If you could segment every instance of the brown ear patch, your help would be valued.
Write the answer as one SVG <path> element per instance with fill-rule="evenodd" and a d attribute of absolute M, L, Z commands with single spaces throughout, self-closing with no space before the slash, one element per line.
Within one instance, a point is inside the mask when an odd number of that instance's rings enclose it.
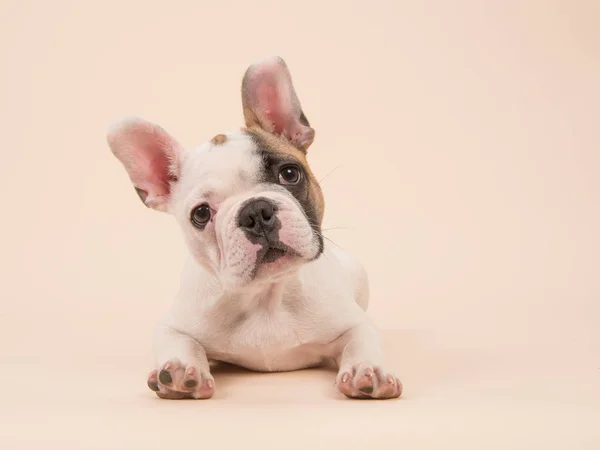
<path fill-rule="evenodd" d="M 224 144 L 227 140 L 227 136 L 223 134 L 218 134 L 212 138 L 210 142 L 215 145 L 220 145 Z"/>

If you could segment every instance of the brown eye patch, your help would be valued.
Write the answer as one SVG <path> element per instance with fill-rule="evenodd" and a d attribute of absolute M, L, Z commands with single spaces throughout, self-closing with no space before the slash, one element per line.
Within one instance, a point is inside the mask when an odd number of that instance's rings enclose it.
<path fill-rule="evenodd" d="M 316 230 L 322 248 L 322 238 L 320 228 L 324 210 L 324 204 L 322 192 L 306 161 L 304 154 L 282 139 L 258 130 L 245 130 L 252 139 L 256 147 L 255 151 L 261 159 L 262 164 L 260 177 L 262 182 L 273 183 L 286 188 L 295 198 L 301 206 L 310 224 Z M 281 172 L 291 167 L 297 169 L 300 173 L 298 181 L 292 173 L 286 174 L 293 183 L 282 183 L 280 178 Z"/>

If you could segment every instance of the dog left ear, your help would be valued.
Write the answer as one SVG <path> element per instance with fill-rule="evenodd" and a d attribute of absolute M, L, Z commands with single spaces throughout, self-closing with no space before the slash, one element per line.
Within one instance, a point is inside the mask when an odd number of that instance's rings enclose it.
<path fill-rule="evenodd" d="M 124 166 L 137 193 L 146 206 L 160 211 L 167 212 L 172 188 L 179 176 L 179 168 L 180 158 L 183 150 L 180 144 L 168 133 L 162 128 L 155 124 L 137 117 L 127 117 L 113 124 L 107 134 L 107 141 L 112 152 Z"/>
<path fill-rule="evenodd" d="M 302 110 L 300 103 L 293 86 L 290 72 L 284 60 L 279 57 L 271 57 L 255 63 L 247 69 L 242 82 L 242 99 L 245 122 L 247 127 L 258 126 L 264 130 L 279 136 L 283 136 L 299 149 L 306 151 L 313 141 L 315 133 Z"/>

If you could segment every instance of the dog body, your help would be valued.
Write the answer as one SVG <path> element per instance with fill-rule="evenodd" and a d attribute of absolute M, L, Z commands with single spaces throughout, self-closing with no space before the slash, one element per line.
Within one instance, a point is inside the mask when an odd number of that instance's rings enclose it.
<path fill-rule="evenodd" d="M 236 293 L 229 293 L 224 291 L 219 280 L 215 279 L 193 260 L 189 259 L 184 270 L 181 290 L 171 310 L 160 326 L 155 343 L 158 352 L 165 352 L 171 359 L 174 349 L 162 349 L 165 342 L 163 335 L 175 329 L 193 338 L 202 345 L 209 360 L 223 361 L 258 371 L 288 371 L 315 366 L 340 355 L 344 341 L 339 339 L 345 332 L 365 322 L 364 311 L 357 301 L 362 302 L 363 308 L 367 301 L 366 278 L 362 269 L 358 264 L 340 251 L 326 246 L 322 257 L 311 263 L 304 265 L 294 274 L 271 283 L 261 283 Z M 201 301 L 189 301 L 199 297 Z"/>
<path fill-rule="evenodd" d="M 384 370 L 382 353 L 377 330 L 367 316 L 368 296 L 367 276 L 359 263 L 339 248 L 327 244 L 321 232 L 324 204 L 322 192 L 306 160 L 307 150 L 315 136 L 296 96 L 287 67 L 281 58 L 268 58 L 250 66 L 241 85 L 246 127 L 241 130 L 219 135 L 195 149 L 185 150 L 163 128 L 139 118 L 128 118 L 118 122 L 108 132 L 110 149 L 124 165 L 140 198 L 149 207 L 172 214 L 180 225 L 190 254 L 183 272 L 179 291 L 171 309 L 153 333 L 156 368 L 150 374 L 147 385 L 162 398 L 211 398 L 215 388 L 209 361 L 223 361 L 258 371 L 290 371 L 319 365 L 328 360 L 334 360 L 339 368 L 337 386 L 342 393 L 351 398 L 395 398 L 401 394 L 402 386 L 397 378 Z"/>

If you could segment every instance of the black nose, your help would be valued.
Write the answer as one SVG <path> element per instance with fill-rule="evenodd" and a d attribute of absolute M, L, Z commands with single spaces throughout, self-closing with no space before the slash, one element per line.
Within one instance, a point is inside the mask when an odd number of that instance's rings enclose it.
<path fill-rule="evenodd" d="M 238 217 L 238 223 L 241 228 L 248 233 L 257 236 L 264 236 L 268 238 L 276 229 L 276 206 L 270 201 L 266 199 L 256 199 L 251 201 L 241 208 Z"/>

